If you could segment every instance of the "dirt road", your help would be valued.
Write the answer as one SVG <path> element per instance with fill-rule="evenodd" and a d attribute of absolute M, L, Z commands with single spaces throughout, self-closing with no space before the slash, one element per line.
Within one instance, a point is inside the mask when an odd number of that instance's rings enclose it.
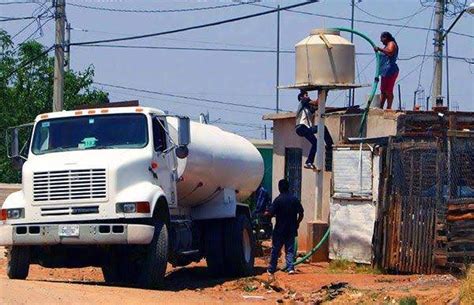
<path fill-rule="evenodd" d="M 335 304 L 365 303 L 370 304 L 397 304 L 402 298 L 416 298 L 418 304 L 447 304 L 458 297 L 460 282 L 450 275 L 439 275 L 423 276 L 419 275 L 405 276 L 370 274 L 359 274 L 357 270 L 347 270 L 342 273 L 333 269 L 327 264 L 314 264 L 301 266 L 296 275 L 278 274 L 275 282 L 269 284 L 265 269 L 266 262 L 262 259 L 257 260 L 256 275 L 245 279 L 210 279 L 204 261 L 185 268 L 169 268 L 164 289 L 160 291 L 146 290 L 135 288 L 111 286 L 104 284 L 100 268 L 64 269 L 46 269 L 35 265 L 31 266 L 29 278 L 25 281 L 9 280 L 6 276 L 6 259 L 0 258 L 0 304 L 122 304 L 240 304 L 270 304 L 283 303 L 292 304 L 303 303 L 317 304 L 325 300 Z"/>

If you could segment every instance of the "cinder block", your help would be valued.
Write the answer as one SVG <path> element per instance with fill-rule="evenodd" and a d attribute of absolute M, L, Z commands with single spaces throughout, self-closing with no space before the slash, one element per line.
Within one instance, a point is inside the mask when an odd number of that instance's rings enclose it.
<path fill-rule="evenodd" d="M 317 222 L 309 222 L 307 225 L 307 245 L 309 249 L 311 249 L 316 246 L 323 237 L 329 227 L 329 223 Z M 311 258 L 311 262 L 329 262 L 329 237 L 320 248 L 316 252 Z"/>

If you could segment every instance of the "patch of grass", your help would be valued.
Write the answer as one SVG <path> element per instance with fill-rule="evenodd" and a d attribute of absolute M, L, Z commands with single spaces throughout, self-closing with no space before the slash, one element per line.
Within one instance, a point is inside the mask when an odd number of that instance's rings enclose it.
<path fill-rule="evenodd" d="M 256 278 L 254 277 L 246 277 L 248 278 L 239 279 L 237 282 L 240 287 L 246 292 L 252 292 L 258 289 L 258 285 L 256 285 Z"/>
<path fill-rule="evenodd" d="M 381 274 L 382 272 L 378 269 L 373 268 L 369 265 L 363 264 L 359 264 L 343 259 L 335 259 L 337 260 L 332 260 L 329 264 L 329 271 L 332 273 L 345 273 L 368 274 Z"/>
<path fill-rule="evenodd" d="M 406 297 L 405 297 L 401 299 L 400 298 L 399 304 L 402 305 L 417 305 L 417 302 L 416 297 L 410 296 Z"/>
<path fill-rule="evenodd" d="M 466 304 L 474 304 L 474 268 L 471 264 L 471 267 L 467 270 L 465 279 L 463 279 L 460 291 L 460 302 L 462 305 Z"/>
<path fill-rule="evenodd" d="M 373 301 L 377 300 L 378 296 L 379 298 L 380 293 L 378 292 L 372 292 L 372 294 L 371 292 L 369 296 Z"/>

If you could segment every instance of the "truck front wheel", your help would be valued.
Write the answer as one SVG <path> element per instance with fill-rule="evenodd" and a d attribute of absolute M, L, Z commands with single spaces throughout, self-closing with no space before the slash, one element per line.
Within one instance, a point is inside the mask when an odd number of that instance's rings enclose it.
<path fill-rule="evenodd" d="M 29 271 L 30 261 L 30 248 L 27 246 L 12 246 L 8 252 L 8 257 L 7 274 L 10 279 L 26 279 L 28 275 Z"/>
<path fill-rule="evenodd" d="M 155 224 L 155 233 L 152 242 L 147 247 L 147 253 L 142 266 L 142 270 L 139 282 L 140 286 L 147 288 L 160 288 L 162 285 L 164 280 L 168 258 L 168 245 L 169 247 L 167 225 L 163 222 L 158 220 Z"/>
<path fill-rule="evenodd" d="M 250 220 L 245 214 L 238 214 L 236 217 L 227 222 L 225 226 L 224 255 L 225 264 L 228 274 L 232 276 L 247 276 L 253 274 L 254 262 L 255 239 Z"/>

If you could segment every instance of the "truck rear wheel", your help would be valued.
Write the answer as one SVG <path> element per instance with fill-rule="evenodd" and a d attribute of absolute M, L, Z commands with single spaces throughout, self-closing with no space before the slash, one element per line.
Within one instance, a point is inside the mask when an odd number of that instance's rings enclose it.
<path fill-rule="evenodd" d="M 7 274 L 10 279 L 26 279 L 28 275 L 29 271 L 30 261 L 30 248 L 27 246 L 12 246 L 8 252 L 8 259 Z"/>
<path fill-rule="evenodd" d="M 157 221 L 155 225 L 155 233 L 152 242 L 147 247 L 146 257 L 141 268 L 141 274 L 139 280 L 139 285 L 145 288 L 160 288 L 162 285 L 164 280 L 168 258 L 168 248 L 169 246 L 167 225 L 161 221 Z"/>
<path fill-rule="evenodd" d="M 226 223 L 224 230 L 225 234 L 224 247 L 224 258 L 227 274 L 233 276 L 247 276 L 253 273 L 255 253 L 255 238 L 253 232 L 251 223 L 248 217 L 243 214 L 238 214 L 237 216 Z"/>

